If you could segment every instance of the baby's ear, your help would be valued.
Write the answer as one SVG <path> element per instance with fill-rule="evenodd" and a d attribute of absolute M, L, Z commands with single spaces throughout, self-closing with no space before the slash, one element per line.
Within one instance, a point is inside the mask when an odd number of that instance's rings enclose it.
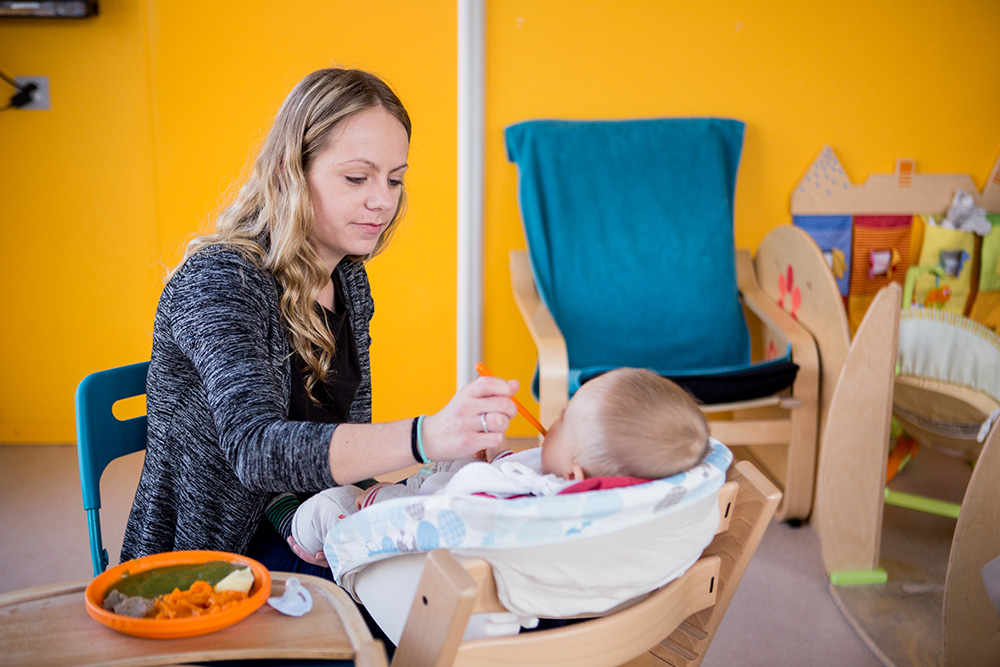
<path fill-rule="evenodd" d="M 577 482 L 582 481 L 587 478 L 582 468 L 578 464 L 574 464 L 571 472 L 566 474 L 565 479 L 568 481 L 572 481 Z"/>

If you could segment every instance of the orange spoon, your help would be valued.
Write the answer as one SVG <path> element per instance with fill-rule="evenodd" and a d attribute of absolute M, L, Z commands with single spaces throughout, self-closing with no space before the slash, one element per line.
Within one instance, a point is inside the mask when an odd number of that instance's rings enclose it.
<path fill-rule="evenodd" d="M 548 432 L 541 424 L 515 397 L 511 397 L 519 413 L 523 416 L 544 436 Z M 483 376 L 492 377 L 493 375 L 485 366 L 482 362 L 478 362 L 475 367 L 478 373 Z"/>

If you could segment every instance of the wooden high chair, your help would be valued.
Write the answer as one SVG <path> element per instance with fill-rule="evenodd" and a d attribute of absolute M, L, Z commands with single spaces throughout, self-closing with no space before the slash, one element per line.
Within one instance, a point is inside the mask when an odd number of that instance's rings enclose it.
<path fill-rule="evenodd" d="M 667 660 L 674 665 L 699 665 L 782 495 L 750 462 L 739 462 L 730 469 L 729 480 L 720 492 L 720 524 L 715 538 L 698 562 L 676 580 L 605 615 L 580 621 L 563 627 L 504 637 L 461 641 L 471 614 L 506 611 L 498 600 L 491 568 L 481 559 L 458 559 L 445 550 L 433 551 L 428 556 L 392 665 L 396 666 L 495 665 L 620 665 L 634 659 L 633 666 Z"/>

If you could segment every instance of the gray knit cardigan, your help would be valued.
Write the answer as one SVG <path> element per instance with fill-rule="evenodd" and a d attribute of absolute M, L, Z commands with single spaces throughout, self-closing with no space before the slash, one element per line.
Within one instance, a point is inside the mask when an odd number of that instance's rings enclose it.
<path fill-rule="evenodd" d="M 280 289 L 274 279 L 236 251 L 212 246 L 190 258 L 164 288 L 154 321 L 152 354 L 147 383 L 148 442 L 143 470 L 126 528 L 121 557 L 123 561 L 152 553 L 193 549 L 208 549 L 244 553 L 264 514 L 265 505 L 273 491 L 317 491 L 335 485 L 327 454 L 335 424 L 287 421 L 290 396 L 291 350 L 279 310 Z M 364 265 L 346 260 L 338 266 L 360 361 L 362 379 L 349 413 L 351 422 L 371 422 L 370 341 L 369 324 L 375 310 Z"/>

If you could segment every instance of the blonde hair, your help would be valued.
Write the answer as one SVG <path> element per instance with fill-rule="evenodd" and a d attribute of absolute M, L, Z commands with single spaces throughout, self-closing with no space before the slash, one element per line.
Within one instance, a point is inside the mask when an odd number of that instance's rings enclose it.
<path fill-rule="evenodd" d="M 628 476 L 651 479 L 668 477 L 692 468 L 703 460 L 709 451 L 709 434 L 707 421 L 693 398 L 674 382 L 648 370 L 622 367 L 591 380 L 594 411 L 588 418 L 588 424 L 574 460 L 588 476 Z"/>
<path fill-rule="evenodd" d="M 316 157 L 328 147 L 333 130 L 340 122 L 370 108 L 382 107 L 403 125 L 409 140 L 411 133 L 410 119 L 400 100 L 388 85 L 376 76 L 363 71 L 330 68 L 313 72 L 300 81 L 286 97 L 254 162 L 253 171 L 233 200 L 217 217 L 214 233 L 195 238 L 188 244 L 183 260 L 174 272 L 192 255 L 207 248 L 227 246 L 236 249 L 276 279 L 281 287 L 280 310 L 288 329 L 290 346 L 306 363 L 305 385 L 311 399 L 316 402 L 313 389 L 326 378 L 335 356 L 335 342 L 315 307 L 316 296 L 330 279 L 329 270 L 320 259 L 310 239 L 314 220 L 307 178 L 308 171 Z M 348 256 L 350 261 L 363 262 L 378 254 L 388 245 L 405 208 L 405 189 L 401 189 L 396 212 L 369 256 Z"/>

